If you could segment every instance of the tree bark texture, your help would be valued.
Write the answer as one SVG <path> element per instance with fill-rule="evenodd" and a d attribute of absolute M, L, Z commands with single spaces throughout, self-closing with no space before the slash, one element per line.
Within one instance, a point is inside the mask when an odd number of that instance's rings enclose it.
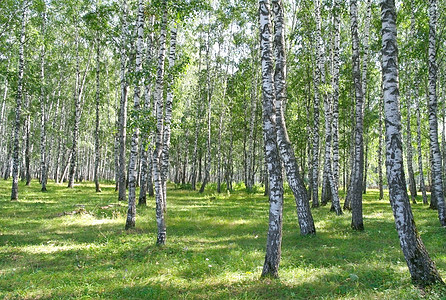
<path fill-rule="evenodd" d="M 277 135 L 277 143 L 280 156 L 284 166 L 289 185 L 294 195 L 296 204 L 298 220 L 300 228 L 301 235 L 316 234 L 313 218 L 311 212 L 306 190 L 303 182 L 300 176 L 297 162 L 295 156 L 294 150 L 288 136 L 285 120 L 283 104 L 286 100 L 286 58 L 284 24 L 284 18 L 283 5 L 281 0 L 273 0 L 272 4 L 274 15 L 274 25 L 275 30 L 274 41 L 275 62 L 276 62 L 274 77 L 276 125 Z"/>
<path fill-rule="evenodd" d="M 45 73 L 45 41 L 46 17 L 45 6 L 42 15 L 42 27 L 41 25 L 42 42 L 40 58 L 40 97 L 40 106 L 41 110 L 40 123 L 40 167 L 41 191 L 43 192 L 47 191 L 46 184 L 47 186 L 47 162 L 46 135 L 46 96 Z"/>
<path fill-rule="evenodd" d="M 442 162 L 438 138 L 438 126 L 437 113 L 438 109 L 436 85 L 437 85 L 437 67 L 436 40 L 437 36 L 436 32 L 437 20 L 437 0 L 429 0 L 429 45 L 428 54 L 429 58 L 428 65 L 429 72 L 428 85 L 429 100 L 428 102 L 429 124 L 429 134 L 430 142 L 432 183 L 431 190 L 431 205 L 436 202 L 441 226 L 446 226 L 446 209 L 444 201 L 442 176 L 441 171 Z"/>
<path fill-rule="evenodd" d="M 157 75 L 155 87 L 156 117 L 157 122 L 156 129 L 155 148 L 153 156 L 153 163 L 155 187 L 156 210 L 157 234 L 157 245 L 164 245 L 166 241 L 166 228 L 164 212 L 164 208 L 165 206 L 163 196 L 164 196 L 161 173 L 161 166 L 162 168 L 161 160 L 163 144 L 164 127 L 163 112 L 164 103 L 163 99 L 164 79 L 164 71 L 166 51 L 167 14 L 167 1 L 163 0 L 163 13 L 161 25 L 161 29 L 159 43 L 159 49 L 158 62 Z"/>
<path fill-rule="evenodd" d="M 174 96 L 173 90 L 174 80 L 174 74 L 176 55 L 177 32 L 176 23 L 171 30 L 170 43 L 169 58 L 168 56 L 169 67 L 167 83 L 167 95 L 165 109 L 165 119 L 163 137 L 162 162 L 161 167 L 162 167 L 162 171 L 163 199 L 167 199 L 166 197 L 167 185 L 167 180 L 169 169 L 169 154 L 171 139 L 172 108 Z M 166 201 L 164 201 L 164 205 L 166 205 Z M 164 210 L 166 211 L 166 207 L 164 206 Z"/>
<path fill-rule="evenodd" d="M 275 95 L 273 77 L 272 29 L 270 14 L 270 5 L 268 0 L 259 0 L 260 28 L 260 38 L 262 73 L 263 111 L 263 130 L 265 154 L 268 169 L 269 189 L 269 200 L 270 204 L 269 215 L 269 224 L 267 238 L 266 252 L 264 264 L 262 272 L 262 277 L 278 277 L 278 271 L 281 255 L 283 208 L 283 191 L 282 168 L 277 146 L 276 117 L 274 102 Z"/>
<path fill-rule="evenodd" d="M 128 208 L 125 229 L 135 228 L 136 219 L 136 203 L 137 171 L 137 163 L 139 148 L 139 135 L 140 133 L 139 122 L 136 122 L 132 136 L 131 143 L 131 149 L 129 163 L 129 171 Z M 134 88 L 134 106 L 133 108 L 136 113 L 136 118 L 139 118 L 140 112 L 140 106 L 141 88 L 144 84 L 142 78 L 142 58 L 144 27 L 144 0 L 139 0 L 138 5 L 138 9 L 136 29 L 137 31 L 136 54 L 135 66 L 136 82 Z"/>
<path fill-rule="evenodd" d="M 364 230 L 362 207 L 362 194 L 364 155 L 363 132 L 364 104 L 364 98 L 361 80 L 360 67 L 359 47 L 358 26 L 358 22 L 357 18 L 358 14 L 357 0 L 350 0 L 350 7 L 351 21 L 352 43 L 353 78 L 355 89 L 355 97 L 356 103 L 355 114 L 354 149 L 354 165 L 352 170 L 351 189 L 351 194 L 352 220 L 351 227 L 355 230 Z"/>
<path fill-rule="evenodd" d="M 26 31 L 27 15 L 28 4 L 27 1 L 23 1 L 22 8 L 22 17 L 19 50 L 18 80 L 16 99 L 16 106 L 14 126 L 13 145 L 13 171 L 12 173 L 13 179 L 12 183 L 11 200 L 18 200 L 18 187 L 19 155 L 20 122 L 21 112 L 23 93 L 23 82 L 25 61 L 24 58 L 24 51 Z"/>
<path fill-rule="evenodd" d="M 417 231 L 413 217 L 407 192 L 403 164 L 403 155 L 401 131 L 401 115 L 399 110 L 398 71 L 397 59 L 398 52 L 397 43 L 396 20 L 396 10 L 394 0 L 382 0 L 381 5 L 382 33 L 382 49 L 384 106 L 386 135 L 386 163 L 387 177 L 389 185 L 389 196 L 394 215 L 396 227 L 400 241 L 400 245 L 406 260 L 413 282 L 423 286 L 442 281 L 433 261 L 430 259 L 426 249 Z"/>
<path fill-rule="evenodd" d="M 94 179 L 96 192 L 101 192 L 98 173 L 99 172 L 100 152 L 99 128 L 100 122 L 100 102 L 101 98 L 100 93 L 100 53 L 101 55 L 100 48 L 100 42 L 99 33 L 98 31 L 96 41 L 97 46 L 96 53 L 96 104 L 95 111 L 96 115 L 95 124 L 95 156 L 94 175 Z"/>
<path fill-rule="evenodd" d="M 119 160 L 118 167 L 118 201 L 126 201 L 126 139 L 127 115 L 128 83 L 126 78 L 127 60 L 127 41 L 128 37 L 127 18 L 128 11 L 127 4 L 127 0 L 123 0 L 122 5 L 122 26 L 120 52 L 120 80 L 121 92 L 119 113 L 118 120 L 118 156 Z"/>
<path fill-rule="evenodd" d="M 312 207 L 319 207 L 319 191 L 318 193 L 319 185 L 319 114 L 319 110 L 321 93 L 320 89 L 321 83 L 321 76 L 323 65 L 323 55 L 319 51 L 317 55 L 315 72 L 314 75 L 314 92 L 313 115 L 313 137 L 312 160 L 312 181 Z M 321 46 L 323 47 L 321 23 L 320 4 L 320 0 L 314 0 L 315 9 L 316 27 L 316 37 L 317 49 Z"/>

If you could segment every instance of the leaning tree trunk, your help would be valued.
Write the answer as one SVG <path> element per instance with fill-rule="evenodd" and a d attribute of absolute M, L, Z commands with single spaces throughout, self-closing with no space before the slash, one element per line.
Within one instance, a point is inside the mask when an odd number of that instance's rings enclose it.
<path fill-rule="evenodd" d="M 428 52 L 429 56 L 429 99 L 428 103 L 429 117 L 429 133 L 430 139 L 431 163 L 432 184 L 431 189 L 431 203 L 437 204 L 439 218 L 441 226 L 446 226 L 446 209 L 444 201 L 443 188 L 441 169 L 441 156 L 438 139 L 437 103 L 437 93 L 436 89 L 437 79 L 436 45 L 436 44 L 437 0 L 429 0 L 429 48 Z"/>
<path fill-rule="evenodd" d="M 262 71 L 263 111 L 263 130 L 265 153 L 265 157 L 268 169 L 269 189 L 269 200 L 270 204 L 269 215 L 269 225 L 267 238 L 266 253 L 262 273 L 262 277 L 278 277 L 278 271 L 281 255 L 282 232 L 283 192 L 282 167 L 277 146 L 276 119 L 276 115 L 274 105 L 275 95 L 273 77 L 272 29 L 270 17 L 270 6 L 268 0 L 259 0 L 260 28 L 260 40 Z"/>
<path fill-rule="evenodd" d="M 118 122 L 119 131 L 118 136 L 118 151 L 119 155 L 118 172 L 118 201 L 126 201 L 126 138 L 127 114 L 128 83 L 126 77 L 127 59 L 127 40 L 129 35 L 127 25 L 127 0 L 123 0 L 122 8 L 123 12 L 122 19 L 121 46 L 120 44 L 120 80 L 121 92 L 119 113 Z"/>
<path fill-rule="evenodd" d="M 288 136 L 284 114 L 283 104 L 286 100 L 286 60 L 284 24 L 283 19 L 284 18 L 283 5 L 281 0 L 272 0 L 274 16 L 274 22 L 275 34 L 274 38 L 275 60 L 276 64 L 275 68 L 274 79 L 276 118 L 277 142 L 279 148 L 280 154 L 286 173 L 289 185 L 293 192 L 295 198 L 298 218 L 301 235 L 315 234 L 316 231 L 308 199 L 308 195 L 303 182 L 300 176 L 294 150 Z"/>
<path fill-rule="evenodd" d="M 11 200 L 18 200 L 18 183 L 19 153 L 20 120 L 22 101 L 23 95 L 23 91 L 24 63 L 25 65 L 24 56 L 25 34 L 26 30 L 28 2 L 27 1 L 23 1 L 22 12 L 22 19 L 20 40 L 19 49 L 18 81 L 17 89 L 16 102 L 15 121 L 14 126 L 13 149 L 13 170 L 12 174 L 13 176 L 11 196 Z"/>
<path fill-rule="evenodd" d="M 139 149 L 139 139 L 140 129 L 137 121 L 137 125 L 135 126 L 131 141 L 131 149 L 129 163 L 129 180 L 128 209 L 125 229 L 135 228 L 136 216 L 136 197 L 137 175 L 137 161 Z M 139 0 L 138 9 L 137 23 L 136 27 L 137 33 L 136 58 L 135 63 L 136 83 L 134 89 L 134 110 L 136 113 L 136 118 L 139 118 L 140 106 L 141 86 L 143 86 L 142 75 L 142 53 L 144 29 L 144 0 Z"/>
<path fill-rule="evenodd" d="M 383 0 L 381 3 L 382 35 L 382 62 L 385 122 L 386 126 L 386 163 L 387 177 L 389 185 L 389 196 L 394 215 L 396 227 L 400 241 L 400 244 L 408 266 L 413 283 L 424 286 L 438 282 L 443 282 L 419 235 L 416 228 L 407 192 L 403 164 L 403 155 L 401 131 L 401 117 L 399 109 L 399 103 L 397 53 L 396 9 L 394 0 Z"/>
<path fill-rule="evenodd" d="M 363 132 L 364 104 L 362 85 L 361 81 L 359 51 L 358 23 L 357 16 L 358 15 L 357 0 L 351 0 L 350 3 L 351 23 L 352 41 L 353 81 L 354 79 L 356 105 L 355 114 L 355 121 L 354 156 L 354 166 L 352 170 L 351 189 L 352 189 L 351 194 L 352 219 L 351 227 L 355 230 L 364 230 L 362 208 L 362 194 L 364 155 Z"/>
<path fill-rule="evenodd" d="M 157 74 L 155 90 L 156 114 L 157 123 L 156 126 L 156 130 L 155 149 L 153 155 L 153 164 L 155 187 L 156 209 L 156 215 L 157 229 L 158 231 L 156 245 L 164 245 L 166 240 L 166 229 L 164 213 L 164 208 L 165 206 L 163 197 L 164 195 L 161 174 L 161 159 L 163 144 L 164 129 L 163 110 L 164 103 L 163 99 L 164 81 L 164 70 L 166 50 L 167 14 L 167 4 L 165 0 L 163 2 L 163 13 L 159 43 L 159 50 Z"/>
<path fill-rule="evenodd" d="M 100 147 L 99 134 L 100 116 L 99 111 L 100 113 L 100 45 L 99 32 L 98 30 L 96 41 L 97 46 L 96 53 L 96 109 L 95 132 L 95 157 L 94 176 L 95 186 L 96 192 L 101 192 L 98 175 L 100 158 Z"/>
<path fill-rule="evenodd" d="M 46 184 L 47 186 L 47 162 L 46 137 L 46 111 L 45 107 L 46 101 L 45 88 L 46 90 L 45 81 L 45 32 L 46 14 L 44 10 L 42 17 L 42 26 L 41 31 L 43 42 L 42 40 L 40 63 L 41 61 L 40 84 L 40 106 L 41 110 L 40 127 L 40 157 L 41 161 L 40 163 L 41 167 L 40 171 L 41 187 L 41 191 L 43 192 L 47 191 Z"/>

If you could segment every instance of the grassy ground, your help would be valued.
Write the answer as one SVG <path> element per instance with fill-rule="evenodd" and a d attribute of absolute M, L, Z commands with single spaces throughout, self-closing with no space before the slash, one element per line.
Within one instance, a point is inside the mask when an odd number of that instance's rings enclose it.
<path fill-rule="evenodd" d="M 102 186 L 103 192 L 96 195 L 93 184 L 76 185 L 73 190 L 50 182 L 48 193 L 41 193 L 37 182 L 26 188 L 21 182 L 18 202 L 10 202 L 10 181 L 0 181 L 0 299 L 51 299 L 55 298 L 110 299 L 195 299 L 222 298 L 253 299 L 331 299 L 335 298 L 348 299 L 446 299 L 445 291 L 438 287 L 424 292 L 413 287 L 401 252 L 388 201 L 377 201 L 377 191 L 368 192 L 364 200 L 365 232 L 353 232 L 349 227 L 351 215 L 347 212 L 339 218 L 329 212 L 329 206 L 313 210 L 318 235 L 314 237 L 303 237 L 299 235 L 293 199 L 288 195 L 285 201 L 282 258 L 279 280 L 259 280 L 263 262 L 267 227 L 268 202 L 261 194 L 247 194 L 241 191 L 228 195 L 204 194 L 171 188 L 168 192 L 167 246 L 155 247 L 156 227 L 154 216 L 154 200 L 150 198 L 148 207 L 137 208 L 137 230 L 124 231 L 126 204 L 116 202 L 117 197 L 112 185 Z M 421 204 L 413 206 L 417 225 L 424 241 L 442 276 L 446 279 L 446 232 L 439 225 L 436 213 Z"/>

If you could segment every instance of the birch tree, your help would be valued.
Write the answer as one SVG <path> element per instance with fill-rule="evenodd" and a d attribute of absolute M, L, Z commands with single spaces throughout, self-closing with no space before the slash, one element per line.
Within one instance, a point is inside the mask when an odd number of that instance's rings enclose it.
<path fill-rule="evenodd" d="M 159 40 L 159 49 L 158 60 L 157 75 L 155 87 L 156 117 L 157 121 L 156 129 L 155 148 L 153 155 L 153 163 L 155 187 L 156 213 L 157 230 L 158 230 L 156 243 L 159 245 L 165 244 L 166 238 L 166 227 L 164 215 L 165 202 L 161 173 L 162 162 L 161 159 L 163 144 L 164 128 L 163 111 L 164 103 L 163 99 L 164 79 L 164 72 L 166 49 L 167 17 L 167 1 L 163 0 L 162 4 L 163 8 L 163 12 L 161 24 L 161 30 Z"/>
<path fill-rule="evenodd" d="M 165 117 L 163 137 L 162 162 L 161 166 L 162 170 L 163 199 L 166 199 L 167 184 L 167 180 L 169 169 L 169 154 L 171 139 L 172 108 L 174 96 L 173 90 L 174 80 L 175 64 L 176 54 L 177 32 L 177 24 L 174 24 L 171 30 L 170 43 L 169 55 L 168 60 L 169 65 L 167 82 L 166 83 L 167 89 L 167 93 L 165 109 Z M 166 201 L 163 203 L 166 204 Z"/>
<path fill-rule="evenodd" d="M 400 245 L 406 260 L 412 280 L 415 284 L 423 286 L 442 281 L 433 261 L 430 258 L 416 228 L 407 192 L 403 164 L 403 155 L 401 131 L 401 115 L 399 110 L 398 65 L 398 56 L 396 21 L 396 9 L 394 0 L 381 0 L 381 7 L 382 35 L 382 67 L 384 102 L 384 107 L 386 134 L 386 163 L 387 177 L 389 185 L 389 196 L 394 215 L 396 227 L 400 241 Z"/>
<path fill-rule="evenodd" d="M 321 75 L 323 71 L 323 50 L 322 52 L 323 47 L 321 23 L 320 4 L 320 0 L 314 0 L 316 24 L 316 60 L 316 66 L 314 74 L 314 92 L 313 115 L 313 137 L 312 160 L 312 183 L 311 181 L 312 189 L 312 207 L 319 207 L 319 198 L 318 194 L 319 186 L 319 117 L 319 111 L 321 92 Z"/>
<path fill-rule="evenodd" d="M 300 176 L 293 148 L 289 139 L 284 116 L 283 104 L 286 100 L 286 61 L 284 17 L 283 4 L 281 0 L 273 0 L 272 3 L 274 15 L 274 25 L 275 31 L 274 38 L 275 66 L 274 79 L 276 124 L 277 136 L 277 143 L 280 156 L 284 166 L 289 185 L 293 192 L 296 202 L 297 212 L 301 235 L 315 234 L 316 232 L 312 215 L 310 209 L 307 192 Z"/>
<path fill-rule="evenodd" d="M 262 277 L 278 277 L 278 271 L 281 255 L 282 232 L 283 192 L 282 167 L 277 146 L 276 119 L 276 114 L 274 105 L 275 95 L 273 72 L 272 33 L 271 15 L 270 4 L 268 0 L 259 0 L 259 12 L 261 60 L 262 68 L 263 116 L 263 132 L 265 152 L 265 158 L 267 163 L 269 184 L 269 200 L 270 204 L 269 215 L 269 224 L 267 238 L 266 253 L 262 273 Z"/>
<path fill-rule="evenodd" d="M 22 6 L 22 13 L 21 28 L 19 50 L 18 73 L 18 78 L 16 100 L 16 105 L 14 126 L 13 145 L 13 168 L 12 175 L 13 179 L 12 181 L 11 200 L 18 200 L 18 189 L 19 155 L 19 139 L 21 123 L 20 121 L 21 115 L 22 102 L 24 86 L 24 77 L 25 57 L 24 53 L 26 33 L 27 16 L 28 6 L 29 5 L 27 1 L 23 1 Z"/>
<path fill-rule="evenodd" d="M 42 41 L 40 59 L 40 107 L 41 111 L 40 120 L 40 157 L 41 161 L 40 163 L 41 167 L 40 168 L 41 190 L 43 192 L 47 191 L 46 184 L 47 186 L 47 160 L 46 137 L 46 95 L 45 72 L 45 41 L 46 19 L 46 10 L 45 3 L 43 3 L 42 22 L 41 31 L 42 37 Z"/>
<path fill-rule="evenodd" d="M 357 17 L 358 13 L 357 0 L 351 0 L 350 3 L 351 28 L 352 38 L 352 50 L 353 72 L 353 78 L 355 90 L 355 117 L 354 140 L 354 148 L 353 165 L 351 177 L 351 196 L 352 218 L 351 227 L 355 230 L 364 230 L 362 208 L 362 194 L 364 155 L 363 132 L 364 102 L 360 70 L 359 44 L 358 29 L 358 22 Z"/>
<path fill-rule="evenodd" d="M 139 147 L 139 141 L 140 129 L 138 120 L 136 120 L 131 142 L 131 149 L 129 163 L 129 184 L 128 207 L 127 218 L 125 228 L 128 229 L 135 227 L 136 217 L 136 196 L 137 166 L 136 162 L 138 155 Z M 136 114 L 136 118 L 139 118 L 140 110 L 140 105 L 141 87 L 143 86 L 142 71 L 142 58 L 144 26 L 144 4 L 143 0 L 139 0 L 138 5 L 137 21 L 136 28 L 137 32 L 136 51 L 135 73 L 136 79 L 134 90 L 134 106 L 133 108 Z"/>
<path fill-rule="evenodd" d="M 446 226 L 446 209 L 444 201 L 442 176 L 441 171 L 442 162 L 438 139 L 437 100 L 437 92 L 436 88 L 437 82 L 437 68 L 436 46 L 437 6 L 437 0 L 429 0 L 429 37 L 428 60 L 428 67 L 429 71 L 428 86 L 429 99 L 428 103 L 429 123 L 429 135 L 430 141 L 431 163 L 432 188 L 431 199 L 431 207 L 437 209 L 441 226 Z"/>
<path fill-rule="evenodd" d="M 118 153 L 119 157 L 118 170 L 118 201 L 125 201 L 126 199 L 126 143 L 127 112 L 128 90 L 128 83 L 126 78 L 127 70 L 127 41 L 128 37 L 127 18 L 128 13 L 127 0 L 122 0 L 122 7 L 121 5 L 122 13 L 122 23 L 120 47 L 120 84 L 121 92 L 119 113 L 118 120 Z"/>
<path fill-rule="evenodd" d="M 332 194 L 338 195 L 339 183 L 339 88 L 340 66 L 340 4 L 340 0 L 334 0 L 333 15 L 334 44 L 332 54 L 332 86 L 333 90 L 332 97 L 333 98 L 332 105 L 333 114 L 332 125 L 332 135 L 333 167 L 333 188 Z M 342 211 L 339 203 L 332 202 L 331 210 L 335 211 L 337 214 L 341 214 Z"/>

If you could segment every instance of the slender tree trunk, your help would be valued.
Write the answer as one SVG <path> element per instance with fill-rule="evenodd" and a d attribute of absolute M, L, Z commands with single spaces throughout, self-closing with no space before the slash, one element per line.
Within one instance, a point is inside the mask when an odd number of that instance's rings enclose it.
<path fill-rule="evenodd" d="M 389 196 L 394 215 L 396 227 L 400 241 L 400 244 L 408 266 L 413 283 L 424 286 L 438 282 L 443 282 L 419 235 L 416 228 L 407 192 L 403 165 L 403 161 L 401 129 L 401 117 L 399 109 L 398 88 L 397 43 L 396 20 L 396 10 L 394 0 L 381 0 L 382 39 L 383 82 L 384 98 L 384 106 L 386 130 L 386 161 L 387 177 L 389 185 Z"/>
<path fill-rule="evenodd" d="M 139 138 L 140 130 L 139 125 L 136 125 L 131 140 L 131 149 L 129 163 L 129 184 L 128 207 L 125 229 L 127 230 L 135 227 L 136 217 L 136 198 L 137 176 L 137 161 L 139 149 Z M 135 71 L 137 80 L 134 89 L 134 110 L 136 113 L 136 118 L 139 118 L 140 108 L 141 87 L 144 86 L 142 78 L 142 53 L 144 29 L 144 0 L 139 0 L 138 5 L 138 11 L 136 28 L 137 32 L 136 58 Z"/>
<path fill-rule="evenodd" d="M 149 185 L 148 181 L 149 177 L 149 171 L 151 174 L 152 170 L 149 167 L 148 156 L 152 155 L 150 150 L 148 150 L 150 143 L 152 139 L 152 133 L 148 134 L 144 129 L 141 134 L 140 156 L 141 160 L 140 194 L 139 192 L 139 196 L 138 205 L 146 205 L 147 201 L 147 192 Z M 152 86 L 152 78 L 145 78 L 144 99 L 144 108 L 146 111 L 153 110 L 152 108 L 153 106 L 151 98 Z M 146 56 L 145 60 L 146 62 L 147 68 L 151 65 L 153 57 L 153 32 L 151 32 L 148 37 L 147 43 Z M 154 18 L 152 15 L 149 20 L 149 26 L 151 30 L 153 27 Z M 153 194 L 153 187 L 152 189 L 152 196 Z M 151 175 L 150 178 L 151 181 Z"/>
<path fill-rule="evenodd" d="M 119 168 L 118 173 L 118 201 L 126 201 L 126 139 L 127 115 L 128 87 L 128 83 L 126 78 L 127 60 L 128 60 L 127 53 L 127 41 L 129 34 L 128 35 L 127 20 L 128 11 L 127 4 L 127 0 L 123 0 L 122 5 L 122 24 L 120 58 L 120 70 L 121 92 L 119 115 L 118 124 L 119 124 L 118 143 L 119 162 L 118 164 Z"/>
<path fill-rule="evenodd" d="M 29 96 L 26 92 L 25 95 L 25 105 L 27 112 L 25 122 L 25 168 L 26 186 L 29 186 L 31 181 L 30 164 L 30 128 L 31 122 L 30 105 Z"/>
<path fill-rule="evenodd" d="M 382 152 L 383 146 L 383 109 L 384 105 L 383 96 L 383 83 L 381 80 L 381 94 L 379 102 L 379 110 L 378 131 L 379 138 L 378 147 L 378 174 L 379 196 L 379 200 L 383 200 L 383 174 L 382 170 L 383 154 L 383 150 Z"/>
<path fill-rule="evenodd" d="M 25 36 L 26 32 L 27 15 L 28 5 L 27 1 L 23 1 L 22 8 L 22 17 L 19 50 L 18 80 L 16 100 L 15 122 L 14 124 L 13 147 L 13 171 L 12 173 L 13 179 L 12 183 L 11 200 L 18 200 L 18 185 L 19 153 L 20 118 L 21 114 L 21 110 L 23 94 L 23 82 L 25 62 L 24 57 Z"/>
<path fill-rule="evenodd" d="M 421 192 L 422 192 L 423 202 L 424 205 L 429 205 L 427 197 L 425 182 L 424 177 L 424 173 L 422 157 L 421 136 L 421 126 L 420 101 L 418 91 L 418 86 L 416 89 L 416 94 L 415 96 L 417 100 L 416 106 L 417 122 L 417 144 L 418 158 L 418 162 L 420 186 Z M 416 87 L 418 83 L 416 81 Z"/>
<path fill-rule="evenodd" d="M 283 192 L 282 167 L 277 146 L 276 119 L 275 107 L 274 106 L 275 96 L 273 74 L 272 32 L 272 26 L 270 18 L 270 6 L 268 0 L 259 0 L 260 26 L 260 40 L 262 71 L 263 111 L 263 131 L 265 150 L 265 156 L 267 164 L 269 176 L 269 200 L 270 204 L 269 215 L 269 224 L 267 240 L 265 260 L 262 273 L 262 277 L 278 277 L 278 271 L 281 255 L 282 232 Z"/>
<path fill-rule="evenodd" d="M 40 85 L 40 106 L 41 110 L 40 129 L 40 150 L 41 168 L 40 172 L 41 184 L 41 191 L 43 192 L 47 191 L 46 184 L 47 186 L 47 162 L 46 137 L 46 108 L 45 110 L 46 102 L 46 95 L 45 72 L 45 33 L 46 27 L 45 25 L 46 21 L 46 17 L 45 6 L 44 11 L 42 15 L 42 26 L 41 30 L 42 38 L 41 54 L 40 61 L 41 59 Z"/>
<path fill-rule="evenodd" d="M 158 228 L 157 239 L 157 245 L 164 245 L 166 240 L 166 227 L 164 215 L 164 203 L 165 199 L 163 199 L 164 194 L 163 189 L 161 173 L 161 159 L 163 144 L 164 127 L 163 120 L 163 109 L 164 103 L 163 99 L 164 79 L 164 70 L 166 50 L 167 4 L 166 0 L 163 0 L 163 13 L 159 43 L 159 50 L 158 63 L 157 76 L 155 90 L 156 114 L 157 123 L 156 130 L 156 135 L 155 148 L 153 156 L 153 163 L 155 182 L 156 214 L 157 230 Z"/>
<path fill-rule="evenodd" d="M 298 218 L 301 235 L 315 234 L 316 232 L 305 187 L 299 173 L 298 167 L 293 148 L 289 139 L 285 121 L 283 104 L 286 100 L 286 63 L 285 40 L 283 17 L 284 16 L 282 0 L 272 0 L 274 16 L 274 22 L 275 34 L 274 38 L 275 60 L 276 64 L 275 69 L 274 78 L 276 118 L 277 142 L 280 154 L 286 173 L 289 185 L 293 192 L 295 198 Z"/>
<path fill-rule="evenodd" d="M 80 104 L 81 96 L 79 92 L 80 88 L 80 68 L 79 45 L 79 35 L 76 30 L 76 36 L 75 40 L 76 46 L 76 77 L 74 97 L 75 106 L 74 115 L 73 141 L 72 144 L 71 155 L 68 179 L 68 187 L 73 189 L 75 171 L 76 169 L 77 154 L 78 148 L 77 143 L 78 145 L 78 140 L 80 117 Z"/>
<path fill-rule="evenodd" d="M 333 140 L 333 187 L 334 189 L 332 193 L 338 195 L 339 185 L 339 115 L 339 88 L 340 66 L 340 4 L 341 6 L 340 0 L 334 0 L 333 18 L 334 36 L 333 59 L 333 75 L 332 79 L 333 95 L 332 93 L 333 101 L 332 103 L 333 107 L 332 134 Z M 339 202 L 339 208 L 337 208 L 337 203 L 332 202 L 331 210 L 336 212 L 337 214 L 342 213 Z"/>
<path fill-rule="evenodd" d="M 210 32 L 208 32 L 207 39 L 206 52 L 206 56 L 207 90 L 208 105 L 207 128 L 207 144 L 206 151 L 207 149 L 206 156 L 205 174 L 200 188 L 199 193 L 203 193 L 206 185 L 210 179 L 211 159 L 212 159 L 211 154 L 211 134 L 212 100 L 212 93 L 213 88 L 211 82 L 210 73 L 211 71 L 209 59 L 210 45 Z"/>
<path fill-rule="evenodd" d="M 191 180 L 191 186 L 192 190 L 196 190 L 197 174 L 198 143 L 199 133 L 201 122 L 200 118 L 201 104 L 201 87 L 199 82 L 198 85 L 198 96 L 196 115 L 195 125 L 195 129 L 194 144 L 192 161 Z M 199 70 L 198 74 L 201 74 L 201 38 L 200 36 L 199 55 L 199 65 L 198 70 Z M 200 168 L 201 166 L 201 161 L 200 163 Z"/>
<path fill-rule="evenodd" d="M 411 119 L 411 103 L 412 93 L 410 92 L 409 96 L 406 100 L 407 109 L 406 122 L 406 141 L 407 159 L 407 163 L 409 179 L 409 188 L 411 196 L 412 203 L 416 205 L 416 195 L 417 197 L 416 185 L 413 167 L 413 159 L 412 144 L 411 123 L 410 125 Z"/>
<path fill-rule="evenodd" d="M 319 195 L 318 197 L 319 180 L 319 111 L 321 91 L 320 92 L 321 80 L 321 76 L 323 65 L 323 51 L 319 51 L 317 54 L 316 65 L 314 76 L 314 95 L 313 118 L 313 137 L 312 160 L 312 197 L 312 207 L 319 207 Z M 316 40 L 317 46 L 316 48 L 320 50 L 319 47 L 323 47 L 322 34 L 321 23 L 320 4 L 320 0 L 314 0 L 316 20 Z"/>
<path fill-rule="evenodd" d="M 350 3 L 351 23 L 352 41 L 353 81 L 354 79 L 356 105 L 355 114 L 355 121 L 354 158 L 354 166 L 352 170 L 351 202 L 352 212 L 352 220 L 351 227 L 355 230 L 364 231 L 362 208 L 362 194 L 364 155 L 363 132 L 364 104 L 364 98 L 361 80 L 359 54 L 358 22 L 357 17 L 358 13 L 357 0 L 351 0 Z"/>
<path fill-rule="evenodd" d="M 367 0 L 366 15 L 364 34 L 364 42 L 363 49 L 364 51 L 362 65 L 362 89 L 363 101 L 366 102 L 367 108 L 367 112 L 369 109 L 369 101 L 367 95 L 367 91 L 368 81 L 367 83 L 369 52 L 369 36 L 371 17 L 371 6 L 372 2 L 371 0 Z M 364 134 L 365 152 L 365 159 L 363 160 L 364 164 L 363 168 L 363 174 L 362 193 L 366 194 L 367 183 L 368 159 L 368 139 L 367 135 L 368 131 L 368 124 L 365 125 L 363 136 Z"/>
<path fill-rule="evenodd" d="M 429 56 L 429 87 L 428 85 L 429 95 L 428 107 L 429 113 L 429 126 L 430 148 L 432 160 L 431 161 L 432 184 L 431 196 L 434 201 L 431 200 L 431 207 L 433 202 L 437 204 L 439 219 L 441 225 L 446 227 L 446 210 L 443 192 L 443 186 L 441 170 L 441 152 L 439 147 L 438 136 L 437 105 L 437 93 L 436 89 L 437 81 L 436 43 L 437 7 L 437 0 L 429 0 L 429 48 L 428 52 Z"/>
<path fill-rule="evenodd" d="M 173 89 L 174 79 L 174 73 L 176 53 L 177 33 L 176 23 L 171 30 L 170 45 L 169 58 L 168 56 L 169 67 L 167 85 L 167 94 L 165 110 L 165 119 L 163 135 L 163 146 L 162 150 L 161 171 L 163 190 L 164 207 L 163 208 L 166 212 L 166 201 L 167 181 L 169 170 L 169 155 L 171 136 L 172 105 L 174 97 Z"/>
<path fill-rule="evenodd" d="M 100 53 L 101 55 L 100 48 L 100 43 L 99 32 L 97 32 L 96 47 L 97 45 L 96 60 L 96 109 L 95 132 L 95 157 L 94 176 L 95 186 L 96 192 L 101 192 L 98 173 L 99 169 L 100 157 L 100 147 L 99 134 L 100 116 L 99 111 L 100 113 Z"/>
<path fill-rule="evenodd" d="M 253 51 L 253 60 L 252 67 L 253 77 L 251 87 L 251 105 L 250 103 L 251 112 L 249 120 L 249 129 L 248 142 L 247 165 L 247 187 L 246 185 L 248 191 L 252 191 L 254 185 L 253 176 L 253 172 L 255 144 L 254 136 L 255 126 L 257 98 L 257 64 L 254 62 L 258 59 L 257 55 L 257 51 Z"/>

